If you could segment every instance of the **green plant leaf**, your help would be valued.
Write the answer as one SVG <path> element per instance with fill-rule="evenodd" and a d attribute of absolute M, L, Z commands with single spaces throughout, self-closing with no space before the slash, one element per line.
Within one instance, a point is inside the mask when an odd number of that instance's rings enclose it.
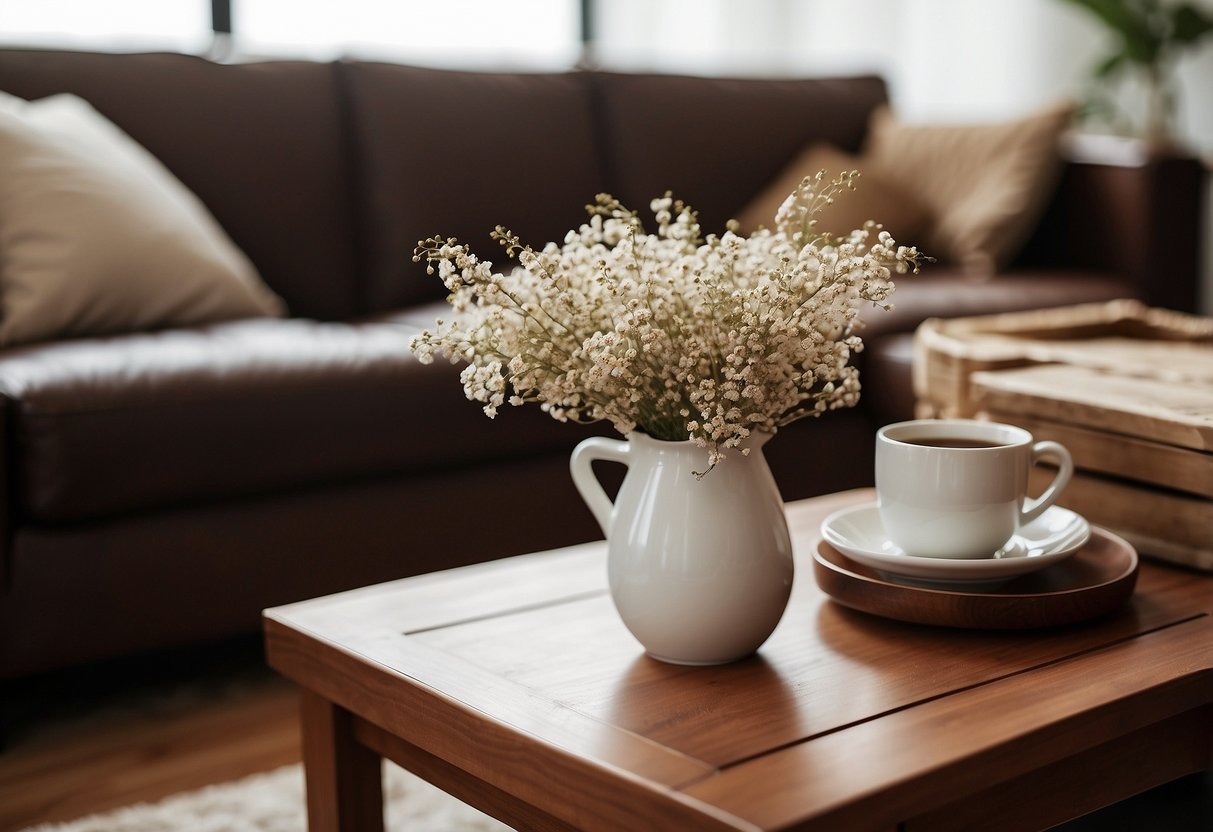
<path fill-rule="evenodd" d="M 1110 28 L 1123 35 L 1129 35 L 1145 27 L 1143 16 L 1134 5 L 1124 0 L 1064 0 L 1070 4 L 1080 7 L 1093 14 L 1101 20 Z"/>
<path fill-rule="evenodd" d="M 1124 63 L 1128 57 L 1123 51 L 1112 54 L 1097 64 L 1093 72 L 1094 77 L 1102 79 L 1106 79 L 1116 72 Z"/>
<path fill-rule="evenodd" d="M 1151 20 L 1149 3 L 1145 7 L 1130 0 L 1064 0 L 1091 13 L 1122 38 L 1126 59 L 1139 63 L 1152 64 L 1158 57 L 1162 44 L 1161 34 L 1156 32 Z"/>
<path fill-rule="evenodd" d="M 1178 43 L 1192 44 L 1213 30 L 1213 19 L 1207 15 L 1200 9 L 1190 4 L 1181 4 L 1172 10 L 1171 21 L 1172 40 Z"/>

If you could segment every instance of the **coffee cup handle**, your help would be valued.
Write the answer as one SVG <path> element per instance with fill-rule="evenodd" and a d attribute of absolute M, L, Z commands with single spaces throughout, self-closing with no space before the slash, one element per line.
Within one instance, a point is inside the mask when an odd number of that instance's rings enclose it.
<path fill-rule="evenodd" d="M 1041 441 L 1034 444 L 1031 451 L 1031 465 L 1034 466 L 1041 458 L 1052 457 L 1057 460 L 1059 468 L 1057 475 L 1040 497 L 1026 500 L 1020 514 L 1020 526 L 1025 525 L 1036 519 L 1055 502 L 1071 479 L 1074 471 L 1072 457 L 1065 447 L 1055 441 Z"/>

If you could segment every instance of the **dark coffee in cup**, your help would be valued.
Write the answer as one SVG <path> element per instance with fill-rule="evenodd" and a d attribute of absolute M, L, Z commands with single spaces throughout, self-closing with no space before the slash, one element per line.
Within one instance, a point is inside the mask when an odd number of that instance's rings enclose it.
<path fill-rule="evenodd" d="M 1004 443 L 993 442 L 988 440 L 959 437 L 932 437 L 902 440 L 909 444 L 939 448 L 954 448 L 959 449 L 1004 447 Z"/>

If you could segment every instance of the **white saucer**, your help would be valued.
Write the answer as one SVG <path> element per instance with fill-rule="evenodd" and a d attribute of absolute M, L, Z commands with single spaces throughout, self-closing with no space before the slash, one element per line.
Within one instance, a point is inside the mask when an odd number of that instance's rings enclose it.
<path fill-rule="evenodd" d="M 1028 573 L 1062 561 L 1086 544 L 1091 534 L 1089 523 L 1075 512 L 1056 506 L 1049 507 L 1039 518 L 1023 527 L 1003 548 L 989 556 L 959 559 L 908 556 L 887 538 L 875 502 L 836 511 L 823 521 L 820 531 L 825 541 L 854 561 L 891 575 L 930 581 L 973 582 L 1001 580 Z"/>

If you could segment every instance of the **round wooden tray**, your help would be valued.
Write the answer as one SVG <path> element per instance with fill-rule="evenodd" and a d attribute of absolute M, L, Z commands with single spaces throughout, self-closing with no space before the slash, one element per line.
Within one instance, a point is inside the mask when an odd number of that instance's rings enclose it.
<path fill-rule="evenodd" d="M 814 555 L 814 572 L 818 585 L 837 603 L 864 612 L 907 622 L 973 629 L 1026 629 L 1059 626 L 1089 620 L 1113 611 L 1126 602 L 1135 588 L 1139 562 L 1135 549 L 1122 538 L 1093 526 L 1091 540 L 1066 561 L 1005 582 L 984 586 L 969 584 L 952 588 L 946 585 L 903 582 L 847 558 L 823 540 Z"/>

